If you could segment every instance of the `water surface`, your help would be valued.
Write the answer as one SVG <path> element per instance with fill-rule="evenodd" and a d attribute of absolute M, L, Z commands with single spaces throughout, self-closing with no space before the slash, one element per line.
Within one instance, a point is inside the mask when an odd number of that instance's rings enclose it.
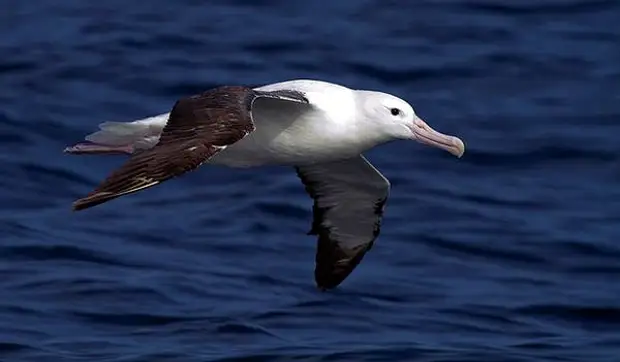
<path fill-rule="evenodd" d="M 322 361 L 616 361 L 620 352 L 620 245 L 620 166 L 620 57 L 620 4 L 611 0 L 486 1 L 482 0 L 305 2 L 299 1 L 117 1 L 95 2 L 42 0 L 34 2 L 5 1 L 0 18 L 0 315 L 0 361 Z M 277 167 L 251 170 L 208 167 L 146 191 L 77 214 L 70 211 L 71 202 L 87 193 L 122 161 L 123 157 L 71 157 L 61 151 L 107 120 L 130 120 L 167 112 L 177 99 L 221 84 L 264 84 L 292 78 L 316 78 L 364 89 L 377 89 L 396 94 L 412 102 L 418 114 L 439 130 L 462 137 L 468 146 L 463 159 L 411 142 L 395 142 L 367 153 L 368 158 L 393 182 L 381 236 L 361 265 L 335 292 L 319 293 L 313 285 L 315 238 L 305 235 L 311 220 L 311 202 L 292 169 Z"/>

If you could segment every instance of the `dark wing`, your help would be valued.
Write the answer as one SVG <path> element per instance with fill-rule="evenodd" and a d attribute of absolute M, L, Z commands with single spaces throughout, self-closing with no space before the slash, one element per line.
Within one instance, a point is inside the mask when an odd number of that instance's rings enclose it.
<path fill-rule="evenodd" d="M 73 203 L 73 210 L 82 210 L 106 202 L 115 198 L 148 188 L 174 177 L 195 169 L 226 147 L 238 141 L 254 130 L 251 112 L 253 101 L 259 97 L 266 97 L 308 103 L 303 94 L 294 91 L 258 92 L 249 88 L 227 86 L 213 89 L 198 95 L 180 99 L 174 106 L 157 145 L 153 148 L 132 156 L 125 164 L 111 174 L 93 191 L 87 196 Z"/>
<path fill-rule="evenodd" d="M 315 280 L 320 289 L 329 289 L 338 286 L 353 270 L 360 262 L 365 254 L 372 246 L 379 233 L 384 207 L 389 195 L 390 184 L 387 179 L 362 156 L 332 163 L 308 165 L 295 168 L 308 193 L 314 200 L 312 229 L 309 234 L 319 235 L 316 255 Z"/>

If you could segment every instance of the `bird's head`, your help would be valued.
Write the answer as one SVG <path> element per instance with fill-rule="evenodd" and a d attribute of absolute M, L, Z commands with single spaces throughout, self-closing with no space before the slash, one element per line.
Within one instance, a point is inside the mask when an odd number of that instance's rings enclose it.
<path fill-rule="evenodd" d="M 405 101 L 397 97 L 383 93 L 366 91 L 365 104 L 366 111 L 371 113 L 374 119 L 379 121 L 380 132 L 384 133 L 388 137 L 394 139 L 408 139 L 417 141 L 424 144 L 445 150 L 458 157 L 462 156 L 465 150 L 465 146 L 462 140 L 457 137 L 441 133 L 433 129 L 425 122 L 417 116 L 412 106 Z"/>

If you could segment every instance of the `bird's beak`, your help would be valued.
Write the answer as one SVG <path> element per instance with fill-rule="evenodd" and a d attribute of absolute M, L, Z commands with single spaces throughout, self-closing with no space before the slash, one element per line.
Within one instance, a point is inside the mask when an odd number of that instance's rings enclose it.
<path fill-rule="evenodd" d="M 465 146 L 462 140 L 457 137 L 444 134 L 437 131 L 432 128 L 426 123 L 420 119 L 416 118 L 411 129 L 414 139 L 421 143 L 443 149 L 460 158 L 465 153 Z"/>

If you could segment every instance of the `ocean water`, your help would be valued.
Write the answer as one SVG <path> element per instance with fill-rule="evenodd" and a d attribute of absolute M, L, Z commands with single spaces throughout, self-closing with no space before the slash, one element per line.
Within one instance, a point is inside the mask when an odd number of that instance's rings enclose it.
<path fill-rule="evenodd" d="M 267 1 L 102 1 L 4 1 L 0 20 L 0 361 L 157 361 L 477 361 L 620 361 L 620 2 L 607 0 Z M 143 192 L 74 214 L 70 203 L 87 193 L 126 158 L 119 156 L 69 156 L 61 149 L 81 139 L 105 120 L 127 121 L 169 111 L 176 99 L 222 84 L 264 84 L 293 78 L 315 78 L 359 88 L 384 90 L 409 100 L 421 117 L 438 130 L 460 136 L 468 146 L 463 159 L 411 142 L 394 142 L 367 152 L 367 157 L 393 182 L 380 238 L 358 268 L 336 291 L 319 292 L 313 280 L 315 238 L 306 234 L 311 222 L 311 202 L 292 169 L 278 167 L 247 170 L 207 167 Z"/>

